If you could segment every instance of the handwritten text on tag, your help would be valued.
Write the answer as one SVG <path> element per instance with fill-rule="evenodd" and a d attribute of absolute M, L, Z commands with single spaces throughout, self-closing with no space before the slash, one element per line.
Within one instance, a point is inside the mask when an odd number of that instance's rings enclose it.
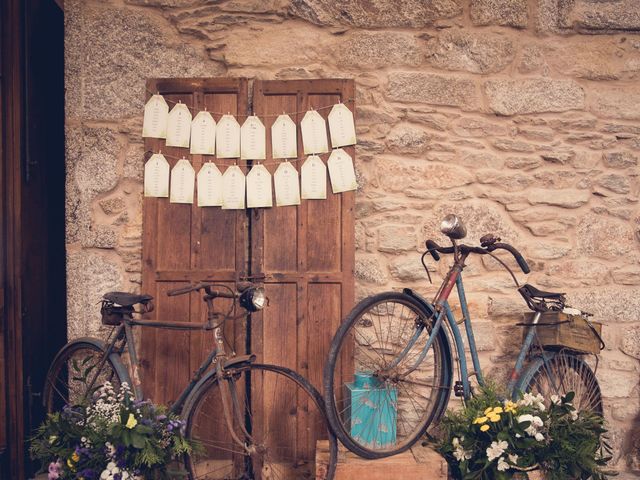
<path fill-rule="evenodd" d="M 354 145 L 356 144 L 356 135 L 353 114 L 345 104 L 335 104 L 328 116 L 329 127 L 331 138 L 331 143 L 334 148 L 343 146 Z"/>
<path fill-rule="evenodd" d="M 326 130 L 326 125 L 325 121 L 317 111 L 311 110 L 306 113 L 301 122 L 301 127 L 304 151 L 305 154 L 315 154 L 328 152 L 328 144 Z"/>
<path fill-rule="evenodd" d="M 338 148 L 338 149 L 333 150 L 327 162 L 330 176 L 333 194 L 357 189 L 357 185 L 354 167 L 352 158 L 342 149 Z"/>
<path fill-rule="evenodd" d="M 167 126 L 169 107 L 162 95 L 153 95 L 146 104 L 144 110 L 143 129 L 142 136 L 152 138 L 166 138 L 167 132 Z"/>
<path fill-rule="evenodd" d="M 299 205 L 300 203 L 300 197 L 299 178 L 298 173 L 290 162 L 284 162 L 279 165 L 274 174 L 276 206 Z"/>
<path fill-rule="evenodd" d="M 188 108 L 185 104 L 177 103 L 170 112 L 168 118 L 166 145 L 168 146 L 189 148 L 190 132 L 192 117 Z"/>
<path fill-rule="evenodd" d="M 215 121 L 209 112 L 205 111 L 200 111 L 195 117 L 192 122 L 191 129 L 190 154 L 215 155 L 215 139 L 216 125 Z"/>
<path fill-rule="evenodd" d="M 170 203 L 184 203 L 191 204 L 193 203 L 195 180 L 195 172 L 190 162 L 185 159 L 181 159 L 176 163 L 171 172 Z"/>
<path fill-rule="evenodd" d="M 301 168 L 301 187 L 302 199 L 326 199 L 326 167 L 322 160 L 318 156 L 312 155 L 306 159 Z"/>
<path fill-rule="evenodd" d="M 272 198 L 272 192 L 271 175 L 267 169 L 262 165 L 254 165 L 246 176 L 247 189 L 247 208 L 268 207 L 272 207 L 273 203 Z"/>
<path fill-rule="evenodd" d="M 288 115 L 284 114 L 277 117 L 271 128 L 272 140 L 272 158 L 276 159 L 293 158 L 297 158 L 297 149 L 296 126 L 295 124 Z"/>
<path fill-rule="evenodd" d="M 266 158 L 266 146 L 265 127 L 257 116 L 249 116 L 242 125 L 241 132 L 241 159 L 250 159 L 261 160 Z"/>
<path fill-rule="evenodd" d="M 214 163 L 209 162 L 204 164 L 198 173 L 197 178 L 197 192 L 198 206 L 200 207 L 215 206 L 221 206 L 223 201 L 222 196 L 222 174 Z"/>
<path fill-rule="evenodd" d="M 153 154 L 145 164 L 144 171 L 144 196 L 149 197 L 169 197 L 169 184 L 170 166 L 165 157 L 161 154 Z"/>
<path fill-rule="evenodd" d="M 223 195 L 222 209 L 245 209 L 245 176 L 241 169 L 236 164 L 227 168 L 223 175 L 222 187 Z"/>
<path fill-rule="evenodd" d="M 223 115 L 219 121 L 216 128 L 216 153 L 218 158 L 236 158 L 240 157 L 240 126 L 236 119 L 231 115 Z"/>

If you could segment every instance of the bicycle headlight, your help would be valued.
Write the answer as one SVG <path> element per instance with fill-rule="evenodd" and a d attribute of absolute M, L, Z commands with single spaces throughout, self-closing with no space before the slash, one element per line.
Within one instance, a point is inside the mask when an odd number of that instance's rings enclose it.
<path fill-rule="evenodd" d="M 267 299 L 265 289 L 261 287 L 253 287 L 246 290 L 241 294 L 240 299 L 240 305 L 248 311 L 253 312 L 263 309 L 267 303 Z"/>

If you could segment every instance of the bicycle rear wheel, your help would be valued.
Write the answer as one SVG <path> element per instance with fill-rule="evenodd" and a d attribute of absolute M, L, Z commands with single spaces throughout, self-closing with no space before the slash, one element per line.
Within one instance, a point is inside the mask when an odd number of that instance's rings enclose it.
<path fill-rule="evenodd" d="M 97 389 L 108 381 L 117 389 L 124 381 L 128 382 L 128 375 L 123 365 L 115 357 L 105 358 L 105 346 L 101 340 L 90 338 L 84 338 L 70 342 L 63 347 L 55 357 L 47 374 L 43 391 L 43 405 L 48 413 L 61 410 L 66 405 L 77 405 L 85 401 L 92 392 L 89 392 L 89 384 L 94 378 L 92 390 Z M 102 362 L 100 372 L 96 371 Z"/>
<path fill-rule="evenodd" d="M 186 421 L 186 436 L 200 447 L 186 459 L 191 479 L 222 480 L 297 480 L 323 478 L 333 479 L 337 457 L 337 441 L 330 431 L 325 417 L 322 397 L 310 383 L 292 370 L 274 365 L 248 364 L 225 369 L 228 378 L 220 379 L 215 374 L 208 378 L 186 403 L 183 416 Z M 327 466 L 316 467 L 315 459 L 316 441 L 329 439 L 329 461 Z M 234 418 L 230 427 L 223 411 L 223 394 Z M 232 436 L 229 427 L 246 446 L 240 445 Z M 237 396 L 234 402 L 233 391 Z"/>
<path fill-rule="evenodd" d="M 603 407 L 601 391 L 595 375 L 587 363 L 575 354 L 564 352 L 557 353 L 546 353 L 546 362 L 542 357 L 538 357 L 529 365 L 516 386 L 515 392 L 526 392 L 540 394 L 549 402 L 551 395 L 563 396 L 570 392 L 574 392 L 575 396 L 572 402 L 577 411 L 589 411 L 603 416 Z"/>
<path fill-rule="evenodd" d="M 449 344 L 443 329 L 434 339 L 425 358 L 415 370 L 411 371 L 419 359 L 431 337 L 432 313 L 424 304 L 413 296 L 403 292 L 387 292 L 363 299 L 350 313 L 341 325 L 333 339 L 324 372 L 325 400 L 329 422 L 341 442 L 354 453 L 366 458 L 379 458 L 396 454 L 408 449 L 424 434 L 429 426 L 443 411 L 449 398 L 452 375 L 452 366 Z"/>

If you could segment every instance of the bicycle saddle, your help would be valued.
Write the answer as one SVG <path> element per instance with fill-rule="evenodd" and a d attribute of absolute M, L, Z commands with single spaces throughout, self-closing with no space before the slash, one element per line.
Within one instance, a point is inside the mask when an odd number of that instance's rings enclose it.
<path fill-rule="evenodd" d="M 529 284 L 525 284 L 518 288 L 518 290 L 525 300 L 531 310 L 544 312 L 547 311 L 560 311 L 564 308 L 565 300 L 565 293 L 548 292 L 542 291 Z"/>
<path fill-rule="evenodd" d="M 103 299 L 108 301 L 112 303 L 123 307 L 127 307 L 132 306 L 139 303 L 146 304 L 154 298 L 152 296 L 144 294 L 140 295 L 124 292 L 109 292 L 103 295 Z"/>

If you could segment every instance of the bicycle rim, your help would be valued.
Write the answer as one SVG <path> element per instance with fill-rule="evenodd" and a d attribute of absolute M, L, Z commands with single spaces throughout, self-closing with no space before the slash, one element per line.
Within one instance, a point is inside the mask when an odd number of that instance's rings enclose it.
<path fill-rule="evenodd" d="M 577 356 L 564 353 L 558 353 L 545 362 L 540 360 L 524 390 L 528 392 L 542 394 L 548 402 L 552 395 L 563 396 L 570 392 L 574 392 L 575 396 L 572 402 L 577 411 L 589 411 L 602 415 L 603 411 L 601 392 L 597 380 L 590 367 L 582 359 Z"/>
<path fill-rule="evenodd" d="M 448 390 L 445 380 L 447 364 L 441 337 L 436 338 L 423 361 L 412 371 L 430 337 L 431 315 L 412 297 L 396 291 L 367 298 L 355 307 L 334 338 L 325 372 L 325 397 L 330 421 L 340 440 L 352 451 L 367 458 L 378 458 L 405 451 L 420 438 L 434 419 L 442 399 Z M 414 337 L 419 327 L 421 331 L 420 336 Z"/>
<path fill-rule="evenodd" d="M 186 461 L 192 479 L 221 480 L 292 480 L 315 479 L 317 474 L 315 461 L 316 441 L 331 438 L 324 413 L 321 397 L 303 378 L 288 369 L 269 365 L 252 364 L 229 370 L 233 376 L 228 389 L 222 387 L 220 383 L 229 381 L 216 379 L 215 375 L 203 386 L 186 408 L 186 435 L 197 444 L 198 448 Z M 227 398 L 233 414 L 232 428 L 237 437 L 247 444 L 246 450 L 232 438 L 222 407 L 222 396 L 233 390 L 237 393 L 235 408 L 233 398 Z M 337 444 L 334 436 L 330 442 L 330 455 L 326 478 L 333 478 L 337 452 Z"/>
<path fill-rule="evenodd" d="M 96 371 L 103 359 L 104 351 L 96 345 L 86 342 L 72 342 L 63 348 L 54 361 L 47 375 L 43 392 L 43 401 L 46 411 L 50 413 L 56 411 L 62 410 L 65 405 L 77 405 L 82 403 L 90 397 L 91 393 L 107 382 L 111 383 L 116 389 L 120 387 L 122 381 L 113 365 L 108 358 L 104 363 L 96 377 Z M 93 386 L 89 392 L 89 384 L 93 380 Z"/>

